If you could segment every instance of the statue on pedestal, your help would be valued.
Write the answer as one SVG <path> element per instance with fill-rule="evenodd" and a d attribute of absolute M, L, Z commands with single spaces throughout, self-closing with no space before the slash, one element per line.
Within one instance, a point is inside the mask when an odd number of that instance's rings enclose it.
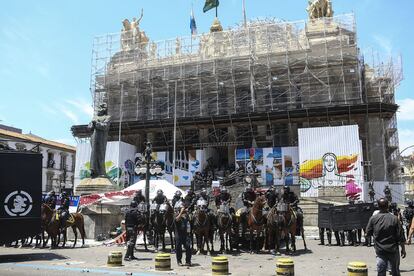
<path fill-rule="evenodd" d="M 91 136 L 91 155 L 90 162 L 91 178 L 106 177 L 105 163 L 106 143 L 107 145 L 108 134 L 110 123 L 110 116 L 107 115 L 107 107 L 105 103 L 99 105 L 97 113 L 87 127 L 93 132 Z"/>
<path fill-rule="evenodd" d="M 143 17 L 143 8 L 141 14 L 138 20 L 134 17 L 131 23 L 128 18 L 122 21 L 123 27 L 121 31 L 121 50 L 126 51 L 139 48 L 139 49 L 144 50 L 147 45 L 149 40 L 145 32 L 140 30 L 139 25 Z"/>
<path fill-rule="evenodd" d="M 331 0 L 309 0 L 308 2 L 308 6 L 307 11 L 309 15 L 309 19 L 317 19 L 327 17 L 333 17 L 334 12 L 333 11 L 332 4 Z"/>

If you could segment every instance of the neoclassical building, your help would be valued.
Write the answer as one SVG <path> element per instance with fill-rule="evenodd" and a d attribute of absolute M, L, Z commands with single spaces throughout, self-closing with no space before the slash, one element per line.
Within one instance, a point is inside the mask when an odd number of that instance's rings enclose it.
<path fill-rule="evenodd" d="M 39 152 L 43 155 L 42 168 L 42 191 L 45 192 L 52 190 L 59 192 L 64 190 L 69 191 L 73 190 L 75 164 L 76 148 L 68 145 L 44 139 L 31 133 L 27 134 L 23 134 L 21 129 L 0 125 L 0 146 L 6 147 L 22 151 L 34 151 Z"/>

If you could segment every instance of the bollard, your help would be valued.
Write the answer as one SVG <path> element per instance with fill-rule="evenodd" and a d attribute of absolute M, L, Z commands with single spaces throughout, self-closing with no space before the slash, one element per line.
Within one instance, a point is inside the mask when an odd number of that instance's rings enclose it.
<path fill-rule="evenodd" d="M 171 259 L 170 254 L 166 254 L 166 253 L 164 254 L 157 254 L 156 258 L 155 259 L 155 270 L 160 271 L 167 271 L 171 270 Z"/>
<path fill-rule="evenodd" d="M 228 275 L 229 273 L 228 262 L 228 258 L 224 256 L 219 256 L 217 257 L 213 257 L 212 260 L 212 275 Z"/>
<path fill-rule="evenodd" d="M 288 258 L 278 258 L 276 264 L 277 268 L 276 269 L 276 275 L 279 276 L 294 276 L 294 263 L 292 259 Z"/>
<path fill-rule="evenodd" d="M 368 276 L 368 269 L 366 264 L 362 262 L 350 262 L 348 265 L 347 269 L 348 271 L 348 276 Z"/>
<path fill-rule="evenodd" d="M 107 262 L 107 266 L 113 267 L 122 266 L 122 252 L 118 251 L 113 251 L 109 253 Z"/>

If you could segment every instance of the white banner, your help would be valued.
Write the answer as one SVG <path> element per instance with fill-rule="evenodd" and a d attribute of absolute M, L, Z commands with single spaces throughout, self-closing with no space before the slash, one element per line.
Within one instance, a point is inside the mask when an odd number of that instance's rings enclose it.
<path fill-rule="evenodd" d="M 357 124 L 349 126 L 327 127 L 299 129 L 299 151 L 301 195 L 305 197 L 318 197 L 318 189 L 322 187 L 345 187 L 346 197 L 354 199 L 363 199 L 364 180 L 364 176 L 362 164 L 363 159 Z"/>

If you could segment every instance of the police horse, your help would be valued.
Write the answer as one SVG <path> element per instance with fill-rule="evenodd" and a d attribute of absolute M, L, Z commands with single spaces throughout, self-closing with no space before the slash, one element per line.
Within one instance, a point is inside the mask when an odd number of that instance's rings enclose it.
<path fill-rule="evenodd" d="M 222 202 L 219 207 L 217 211 L 217 223 L 218 231 L 220 238 L 220 252 L 227 251 L 229 251 L 229 242 L 230 244 L 230 253 L 232 250 L 232 225 L 233 219 L 231 214 L 230 213 L 230 209 L 227 203 Z"/>
<path fill-rule="evenodd" d="M 193 222 L 193 231 L 196 237 L 197 245 L 197 256 L 204 250 L 204 244 L 208 245 L 207 246 L 207 254 L 211 254 L 211 252 L 214 252 L 212 233 L 214 226 L 210 217 L 207 206 L 207 202 L 203 199 L 198 199 L 196 205 L 196 210 L 194 211 Z M 210 248 L 209 243 L 211 243 L 211 251 Z"/>
<path fill-rule="evenodd" d="M 298 217 L 295 211 L 291 208 L 289 204 L 281 202 L 277 204 L 277 211 L 279 215 L 276 216 L 278 223 L 280 232 L 280 236 L 276 238 L 278 243 L 280 238 L 284 238 L 286 247 L 286 252 L 290 254 L 289 241 L 289 237 L 292 246 L 293 252 L 296 252 L 296 235 L 300 234 L 302 237 L 304 245 L 304 249 L 307 250 L 307 247 L 304 234 L 303 217 Z"/>
<path fill-rule="evenodd" d="M 266 202 L 264 196 L 258 196 L 255 200 L 247 218 L 247 227 L 249 231 L 249 240 L 250 238 L 249 244 L 250 244 L 249 248 L 251 255 L 255 251 L 260 251 L 261 247 L 259 242 L 254 242 L 254 240 L 259 240 L 259 237 L 263 237 L 266 223 L 266 218 L 263 213 L 263 208 Z M 256 232 L 257 238 L 254 237 L 254 232 Z"/>
<path fill-rule="evenodd" d="M 47 233 L 51 240 L 51 248 L 55 248 L 58 246 L 60 239 L 60 233 L 61 231 L 60 224 L 61 226 L 60 219 L 56 210 L 52 210 L 47 204 L 42 204 L 41 210 L 42 226 Z M 65 223 L 64 228 L 65 228 L 64 232 L 64 236 L 63 243 L 62 247 L 64 247 L 66 242 L 66 228 L 71 227 L 75 235 L 75 239 L 74 243 L 72 247 L 75 247 L 77 242 L 77 228 L 81 234 L 82 240 L 82 247 L 85 243 L 85 238 L 86 236 L 84 226 L 84 219 L 82 214 L 78 213 L 74 213 L 69 215 L 69 219 Z"/>
<path fill-rule="evenodd" d="M 165 231 L 167 230 L 169 234 L 170 238 L 171 246 L 172 253 L 174 249 L 174 240 L 173 236 L 174 224 L 174 212 L 172 207 L 169 202 L 160 205 L 159 210 L 156 210 L 156 204 L 151 204 L 151 211 L 155 213 L 151 221 L 153 229 L 154 237 L 154 244 L 155 252 L 158 252 L 158 247 L 159 239 L 161 239 L 162 245 L 162 251 L 165 251 Z"/>

